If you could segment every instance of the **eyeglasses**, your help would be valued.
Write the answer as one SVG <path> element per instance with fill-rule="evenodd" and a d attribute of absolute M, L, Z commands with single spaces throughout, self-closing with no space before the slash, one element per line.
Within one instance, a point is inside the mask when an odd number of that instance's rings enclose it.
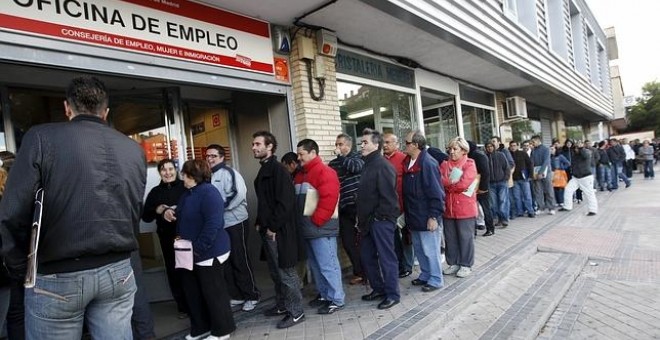
<path fill-rule="evenodd" d="M 218 158 L 219 156 L 220 155 L 212 154 L 208 154 L 207 153 L 206 158 Z"/>

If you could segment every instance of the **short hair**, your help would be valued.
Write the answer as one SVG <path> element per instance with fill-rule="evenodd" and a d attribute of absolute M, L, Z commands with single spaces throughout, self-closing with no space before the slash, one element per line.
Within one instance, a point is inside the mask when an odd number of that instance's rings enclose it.
<path fill-rule="evenodd" d="M 397 135 L 392 132 L 386 132 L 382 134 L 384 140 L 384 138 L 390 136 L 394 137 L 394 138 L 398 144 L 399 140 L 399 139 Z"/>
<path fill-rule="evenodd" d="M 469 153 L 470 149 L 470 147 L 468 141 L 462 137 L 458 136 L 449 141 L 448 146 L 451 147 L 452 145 L 456 145 L 467 153 Z M 491 144 L 493 143 L 489 143 L 487 144 Z"/>
<path fill-rule="evenodd" d="M 298 164 L 298 157 L 296 153 L 292 152 L 288 152 L 281 158 L 281 162 L 288 165 L 294 163 Z"/>
<path fill-rule="evenodd" d="M 311 152 L 312 150 L 316 152 L 316 154 L 319 154 L 319 148 L 318 143 L 311 139 L 302 139 L 297 145 L 298 148 L 302 148 L 308 152 Z"/>
<path fill-rule="evenodd" d="M 535 135 L 531 137 L 530 141 L 533 140 L 543 141 L 542 140 L 542 139 L 540 135 Z"/>
<path fill-rule="evenodd" d="M 486 144 L 485 142 L 484 148 L 488 148 L 486 147 L 491 146 L 494 148 L 495 147 L 493 143 L 491 142 L 487 142 Z"/>
<path fill-rule="evenodd" d="M 343 133 L 341 133 L 335 138 L 337 139 L 341 138 L 345 140 L 344 141 L 350 145 L 352 145 L 353 141 L 353 138 L 347 134 Z"/>
<path fill-rule="evenodd" d="M 502 141 L 500 137 L 498 136 L 492 136 L 491 139 L 492 141 L 493 139 L 497 140 L 498 143 L 502 143 Z"/>
<path fill-rule="evenodd" d="M 365 128 L 362 133 L 363 136 L 369 135 L 371 136 L 370 138 L 372 143 L 377 145 L 377 150 L 382 150 L 383 144 L 383 138 L 382 134 L 378 131 L 374 129 L 369 128 Z"/>
<path fill-rule="evenodd" d="M 272 145 L 272 151 L 273 155 L 276 151 L 277 147 L 277 141 L 275 137 L 272 133 L 268 131 L 262 130 L 263 131 L 258 131 L 253 134 L 252 138 L 262 137 L 264 138 L 264 142 L 266 146 L 268 145 Z"/>
<path fill-rule="evenodd" d="M 197 183 L 210 182 L 212 174 L 211 170 L 207 162 L 200 159 L 195 159 L 186 161 L 183 166 L 181 172 L 187 176 L 193 179 Z"/>
<path fill-rule="evenodd" d="M 512 143 L 520 144 L 520 143 L 514 140 L 510 140 L 512 141 L 509 141 L 509 145 L 510 147 Z"/>
<path fill-rule="evenodd" d="M 9 151 L 1 151 L 0 154 L 0 166 L 8 172 L 10 171 L 13 164 L 15 160 L 15 154 Z"/>
<path fill-rule="evenodd" d="M 426 141 L 425 137 L 420 130 L 414 130 L 416 131 L 412 131 L 412 135 L 411 139 L 412 143 L 418 144 L 417 145 L 420 150 L 424 150 L 426 147 Z"/>
<path fill-rule="evenodd" d="M 108 107 L 109 96 L 105 86 L 100 80 L 94 77 L 85 76 L 72 79 L 67 88 L 66 93 L 66 99 L 67 103 L 71 109 L 76 115 L 81 114 L 86 114 L 98 116 L 102 116 Z"/>
<path fill-rule="evenodd" d="M 176 168 L 176 164 L 174 160 L 172 159 L 167 158 L 162 160 L 157 163 L 157 170 L 160 171 L 164 168 L 165 164 L 170 163 Z"/>
<path fill-rule="evenodd" d="M 211 144 L 206 147 L 207 151 L 209 149 L 213 149 L 217 151 L 218 151 L 220 157 L 224 158 L 225 156 L 226 158 L 226 151 L 224 147 L 218 144 Z"/>
<path fill-rule="evenodd" d="M 605 140 L 603 140 L 598 143 L 598 147 L 601 148 L 607 143 Z"/>

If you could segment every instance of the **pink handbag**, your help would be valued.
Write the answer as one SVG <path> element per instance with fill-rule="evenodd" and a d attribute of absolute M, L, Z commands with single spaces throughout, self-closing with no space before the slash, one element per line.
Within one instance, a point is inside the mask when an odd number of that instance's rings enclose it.
<path fill-rule="evenodd" d="M 175 264 L 175 268 L 180 268 L 192 271 L 194 262 L 193 257 L 193 249 L 192 242 L 188 240 L 182 239 L 176 239 L 174 242 Z"/>

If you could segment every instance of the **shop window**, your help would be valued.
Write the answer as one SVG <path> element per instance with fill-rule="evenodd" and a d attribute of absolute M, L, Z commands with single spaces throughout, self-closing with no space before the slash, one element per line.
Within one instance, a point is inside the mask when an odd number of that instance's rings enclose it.
<path fill-rule="evenodd" d="M 390 132 L 398 136 L 400 140 L 404 139 L 406 133 L 417 128 L 414 112 L 414 96 L 411 94 L 373 86 L 357 84 L 339 81 L 338 85 L 339 106 L 343 132 L 357 140 L 365 128 L 372 128 L 384 132 Z M 355 148 L 358 143 L 354 143 Z"/>
<path fill-rule="evenodd" d="M 585 35 L 583 17 L 576 6 L 575 2 L 571 1 L 570 4 L 571 28 L 573 49 L 573 53 L 576 71 L 583 75 L 587 75 L 587 50 L 585 44 Z"/>
<path fill-rule="evenodd" d="M 577 140 L 584 140 L 584 135 L 585 137 L 584 131 L 581 125 L 567 125 L 566 128 L 566 136 L 568 139 Z"/>
<path fill-rule="evenodd" d="M 452 138 L 458 136 L 458 132 L 455 105 L 455 97 L 449 94 L 422 88 L 421 91 L 421 97 L 423 108 L 423 113 L 424 129 L 427 141 L 429 145 L 444 149 Z"/>
<path fill-rule="evenodd" d="M 527 120 L 515 122 L 511 124 L 512 136 L 514 141 L 521 142 L 531 139 L 532 136 L 537 135 L 542 135 L 541 122 L 538 120 L 529 119 Z"/>
<path fill-rule="evenodd" d="M 484 144 L 492 138 L 494 134 L 494 110 L 476 107 L 468 105 L 462 105 L 461 108 L 462 112 L 464 133 L 466 139 L 476 142 L 478 144 Z"/>
<path fill-rule="evenodd" d="M 505 14 L 513 20 L 517 22 L 535 37 L 538 36 L 536 6 L 536 2 L 527 0 L 503 0 L 503 9 Z"/>

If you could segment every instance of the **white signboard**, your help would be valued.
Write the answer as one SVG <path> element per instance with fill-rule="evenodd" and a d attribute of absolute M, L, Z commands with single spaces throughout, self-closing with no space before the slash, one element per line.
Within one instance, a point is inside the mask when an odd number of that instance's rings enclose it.
<path fill-rule="evenodd" d="M 633 96 L 626 96 L 624 97 L 623 98 L 623 106 L 627 108 L 628 107 L 630 107 L 636 104 L 635 97 Z"/>
<path fill-rule="evenodd" d="M 42 36 L 186 60 L 272 74 L 274 69 L 269 23 L 186 0 L 14 0 L 0 0 L 0 30 L 16 31 Z"/>

